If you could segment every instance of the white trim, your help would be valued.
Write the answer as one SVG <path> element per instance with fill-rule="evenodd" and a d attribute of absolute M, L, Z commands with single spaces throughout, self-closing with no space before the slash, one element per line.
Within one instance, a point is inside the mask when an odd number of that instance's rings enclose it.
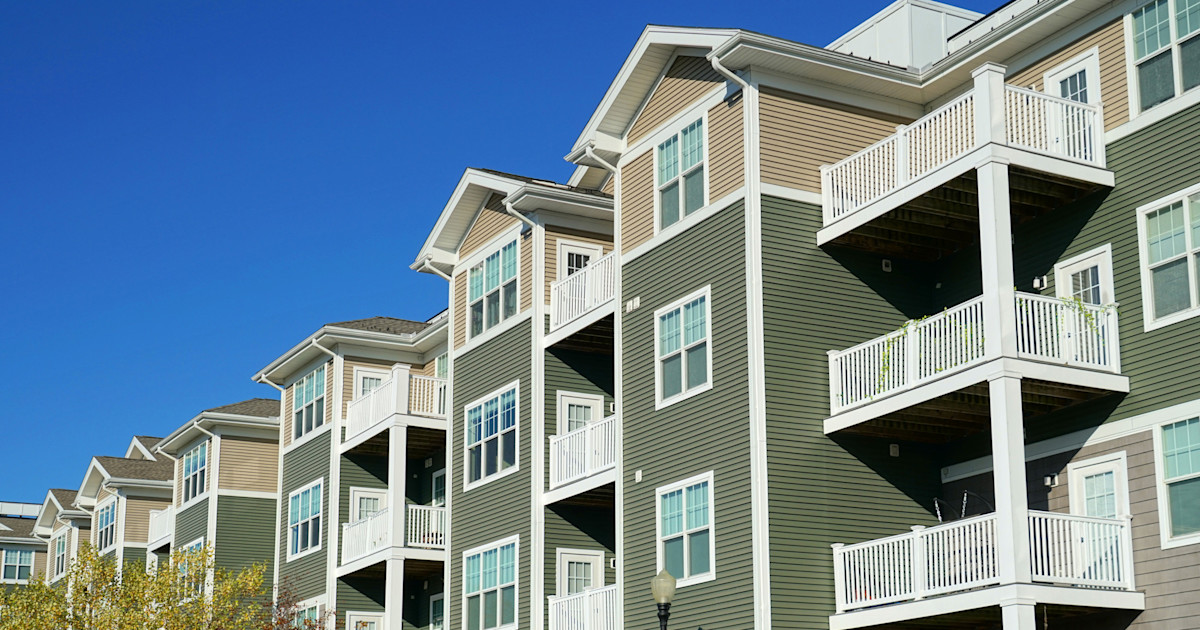
<path fill-rule="evenodd" d="M 814 205 L 820 208 L 823 202 L 820 193 L 764 182 L 759 182 L 759 189 L 761 194 L 767 196 L 771 196 L 799 202 Z"/>
<path fill-rule="evenodd" d="M 1043 92 L 1055 96 L 1061 96 L 1051 89 L 1051 85 L 1056 85 L 1064 79 L 1082 70 L 1085 72 L 1088 104 L 1097 105 L 1102 102 L 1100 75 L 1099 50 L 1097 46 L 1092 48 L 1045 72 L 1042 78 Z"/>
<path fill-rule="evenodd" d="M 499 625 L 492 630 L 507 630 L 519 627 L 521 623 L 520 606 L 520 556 L 521 550 L 519 533 L 517 534 L 463 551 L 461 555 L 461 587 L 460 617 L 462 630 L 467 630 L 467 602 L 468 598 L 466 572 L 466 559 L 470 556 L 480 554 L 486 551 L 497 550 L 510 544 L 514 544 L 514 598 L 517 608 L 514 612 L 514 623 L 509 625 Z M 499 557 L 497 553 L 497 593 L 499 590 Z M 482 586 L 479 592 L 483 591 Z"/>
<path fill-rule="evenodd" d="M 1188 96 L 1200 97 L 1200 85 L 1185 90 L 1183 83 L 1182 60 L 1180 45 L 1200 37 L 1200 29 L 1182 37 L 1177 32 L 1176 0 L 1167 0 L 1169 40 L 1167 45 L 1148 54 L 1141 60 L 1136 59 L 1133 38 L 1133 13 L 1159 0 L 1145 0 L 1135 4 L 1123 17 L 1124 54 L 1130 121 L 1134 121 L 1146 114 L 1157 110 L 1175 101 Z M 1141 109 L 1139 79 L 1137 71 L 1138 61 L 1147 61 L 1166 53 L 1170 53 L 1174 95 L 1144 111 Z"/>
<path fill-rule="evenodd" d="M 376 612 L 350 611 L 345 611 L 346 621 L 345 626 L 347 630 L 359 630 L 360 626 L 358 624 L 365 622 L 375 622 L 375 630 L 385 630 L 384 613 Z"/>
<path fill-rule="evenodd" d="M 377 377 L 381 379 L 381 384 L 391 378 L 391 371 L 388 369 L 359 366 L 354 366 L 352 372 L 352 398 L 350 402 L 356 401 L 363 396 L 362 387 L 362 376 Z"/>
<path fill-rule="evenodd" d="M 39 576 L 35 573 L 34 566 L 36 563 L 36 555 L 39 550 L 35 547 L 4 546 L 6 547 L 0 547 L 0 584 L 17 584 L 21 585 L 28 584 Z M 27 550 L 30 554 L 29 577 L 24 579 L 18 577 L 10 579 L 4 578 L 2 570 L 7 566 L 13 566 L 17 567 L 17 575 L 19 575 L 19 568 L 26 565 L 17 564 L 9 565 L 3 561 L 8 552 L 17 552 L 19 561 L 19 553 Z"/>
<path fill-rule="evenodd" d="M 430 478 L 430 487 L 431 505 L 435 507 L 441 507 L 445 506 L 448 496 L 447 476 L 446 474 L 447 470 L 445 466 L 433 472 Z M 443 495 L 441 503 L 437 503 L 434 492 L 436 485 L 436 478 L 442 477 L 443 487 Z"/>
<path fill-rule="evenodd" d="M 686 490 L 687 487 L 701 483 L 707 483 L 708 491 L 708 517 L 710 570 L 702 574 L 686 577 L 677 577 L 677 588 L 715 580 L 717 569 L 716 565 L 715 542 L 717 532 L 715 512 L 715 494 L 714 471 L 711 470 L 655 489 L 655 515 L 654 526 L 656 545 L 656 574 L 664 569 L 663 548 L 661 530 L 661 495 L 679 490 Z M 688 552 L 685 535 L 684 557 L 686 563 L 688 556 Z M 686 519 L 687 507 L 685 504 L 681 517 Z M 686 535 L 688 531 L 685 522 L 682 531 Z M 682 494 L 686 497 L 686 491 Z"/>
<path fill-rule="evenodd" d="M 565 573 L 564 555 L 569 557 L 565 559 L 570 561 L 569 555 L 592 562 L 592 584 L 588 590 L 604 587 L 604 566 L 605 550 L 600 550 L 556 547 L 555 552 L 555 592 L 556 596 L 561 597 L 568 595 L 566 582 L 569 576 Z"/>
<path fill-rule="evenodd" d="M 655 388 L 655 407 L 656 411 L 713 389 L 714 339 L 712 309 L 711 284 L 706 286 L 683 297 L 655 311 L 653 329 Z M 686 348 L 683 339 L 684 333 L 683 306 L 701 297 L 705 298 L 705 321 L 707 352 L 707 379 L 705 383 L 690 389 L 686 388 L 686 371 L 681 364 L 681 392 L 667 399 L 662 398 L 662 383 L 659 328 L 661 316 L 673 310 L 679 310 L 680 347 L 678 351 L 682 356 Z"/>
<path fill-rule="evenodd" d="M 688 107 L 682 110 L 660 125 L 656 129 L 628 147 L 621 155 L 617 165 L 621 169 L 647 151 L 653 151 L 660 144 L 703 115 L 707 115 L 708 110 L 724 101 L 727 96 L 727 87 L 722 83 L 705 96 Z"/>
<path fill-rule="evenodd" d="M 1115 142 L 1173 116 L 1200 103 L 1200 88 L 1163 103 L 1108 131 L 1103 135 L 1106 145 Z M 1130 94 L 1132 99 L 1134 94 L 1131 89 Z"/>
<path fill-rule="evenodd" d="M 216 494 L 220 496 L 241 497 L 246 498 L 273 499 L 277 500 L 279 497 L 278 493 L 265 491 L 256 491 L 229 489 L 218 489 Z"/>
<path fill-rule="evenodd" d="M 714 215 L 728 208 L 746 195 L 746 187 L 742 186 L 725 196 L 690 214 L 658 233 L 648 240 L 621 255 L 621 265 L 629 264 L 634 260 L 704 221 Z"/>
<path fill-rule="evenodd" d="M 281 456 L 290 452 L 317 438 L 327 432 L 331 431 L 334 422 L 326 422 L 321 427 L 307 433 L 299 439 L 294 440 L 282 449 Z M 293 428 L 289 422 L 286 428 L 290 432 Z"/>
<path fill-rule="evenodd" d="M 99 543 L 103 528 L 99 527 L 93 527 L 93 543 L 98 553 L 103 554 L 118 546 L 118 537 L 117 533 L 120 528 L 120 508 L 116 505 L 119 501 L 119 495 L 111 495 L 103 500 L 94 508 L 93 513 L 97 521 L 100 513 L 104 510 L 108 509 L 110 505 L 114 505 L 112 523 L 113 531 L 112 542 L 107 546 L 102 547 Z"/>
<path fill-rule="evenodd" d="M 211 474 L 215 467 L 210 469 L 209 465 L 213 460 L 212 438 L 206 437 L 183 453 L 178 459 L 179 473 L 183 478 L 180 482 L 180 486 L 186 494 L 188 476 L 182 475 L 185 467 L 185 458 L 189 455 L 202 447 L 205 449 L 204 480 L 200 492 L 185 500 L 182 495 L 180 499 L 179 512 L 195 504 L 208 497 L 211 479 Z M 192 475 L 197 474 L 193 471 Z"/>
<path fill-rule="evenodd" d="M 1156 497 L 1158 508 L 1160 549 L 1165 550 L 1184 546 L 1200 544 L 1200 532 L 1196 532 L 1179 536 L 1172 536 L 1170 529 L 1170 498 L 1165 469 L 1165 461 L 1163 449 L 1162 436 L 1163 429 L 1168 425 L 1192 419 L 1199 414 L 1185 414 L 1181 417 L 1177 417 L 1157 423 L 1152 430 Z M 1195 478 L 1196 474 L 1188 477 Z"/>
<path fill-rule="evenodd" d="M 587 255 L 590 257 L 588 261 L 589 265 L 604 255 L 602 246 L 592 243 L 562 239 L 558 239 L 556 246 L 556 260 L 557 258 L 556 280 L 561 280 L 567 277 L 567 254 L 574 253 Z"/>
<path fill-rule="evenodd" d="M 462 449 L 463 463 L 463 493 L 519 471 L 520 467 L 521 409 L 520 379 L 517 379 L 463 406 L 462 420 L 464 429 L 464 436 Z M 472 443 L 468 442 L 469 436 L 467 428 L 469 422 L 468 411 L 502 395 L 509 391 L 515 391 L 515 403 L 516 417 L 514 425 L 516 449 L 513 466 L 489 475 L 485 475 L 474 481 L 470 481 L 470 474 L 467 468 L 469 464 L 469 453 Z M 496 435 L 498 438 L 504 431 L 498 427 Z"/>
<path fill-rule="evenodd" d="M 557 435 L 563 435 L 569 431 L 566 425 L 567 418 L 565 414 L 567 404 L 575 404 L 581 406 L 589 406 L 594 410 L 593 417 L 588 423 L 598 421 L 608 416 L 604 412 L 604 395 L 583 393 L 561 390 L 556 390 L 556 427 Z"/>
<path fill-rule="evenodd" d="M 335 368 L 333 357 L 323 352 L 302 369 L 297 371 L 300 376 L 289 382 L 281 393 L 281 413 L 280 424 L 284 431 L 281 437 L 286 438 L 292 438 L 290 442 L 282 446 L 280 457 L 286 454 L 315 439 L 326 431 L 330 431 L 338 419 L 338 415 L 331 406 L 331 389 L 337 389 L 340 393 L 341 387 L 333 388 L 333 375 Z M 325 409 L 330 419 L 328 422 L 322 416 L 322 424 L 298 438 L 294 438 L 295 390 L 295 385 L 308 375 L 321 366 L 325 366 L 326 370 L 325 399 Z M 291 388 L 293 397 L 292 405 L 286 407 L 286 392 Z"/>
<path fill-rule="evenodd" d="M 1070 513 L 1078 515 L 1086 515 L 1085 492 L 1081 485 L 1085 476 L 1102 472 L 1112 472 L 1114 476 L 1115 507 L 1116 511 L 1115 518 L 1122 518 L 1131 514 L 1130 508 L 1128 474 L 1126 451 L 1122 450 L 1093 458 L 1069 463 L 1066 470 L 1068 478 L 1068 496 Z"/>
<path fill-rule="evenodd" d="M 1072 290 L 1070 279 L 1073 274 L 1084 268 L 1094 265 L 1099 268 L 1101 296 L 1101 305 L 1111 304 L 1115 302 L 1115 289 L 1112 268 L 1112 246 L 1110 242 L 1102 246 L 1088 251 L 1057 263 L 1054 267 L 1056 296 L 1062 298 L 1071 298 Z"/>
<path fill-rule="evenodd" d="M 47 583 L 52 583 L 63 577 L 66 573 L 68 566 L 73 554 L 71 553 L 70 542 L 72 527 L 68 526 L 62 528 L 59 532 L 51 537 L 47 545 L 47 565 L 48 569 L 46 573 L 49 577 Z M 61 571 L 58 571 L 57 564 L 57 555 L 56 545 L 59 540 L 63 540 L 63 567 Z"/>
<path fill-rule="evenodd" d="M 1143 318 L 1143 330 L 1147 332 L 1198 316 L 1200 316 L 1200 302 L 1197 298 L 1197 285 L 1200 281 L 1197 277 L 1193 256 L 1194 252 L 1200 252 L 1200 244 L 1194 242 L 1190 248 L 1185 245 L 1184 261 L 1189 280 L 1188 298 L 1191 307 L 1159 318 L 1154 317 L 1153 308 L 1154 297 L 1151 272 L 1146 242 L 1146 215 L 1151 212 L 1162 209 L 1176 202 L 1181 202 L 1185 217 L 1184 234 L 1185 242 L 1192 240 L 1192 229 L 1186 218 L 1192 213 L 1187 198 L 1200 192 L 1200 183 L 1184 189 L 1139 206 L 1136 210 L 1137 232 Z"/>
<path fill-rule="evenodd" d="M 444 630 L 446 620 L 445 597 L 444 590 L 443 592 L 431 595 L 428 600 L 429 622 L 430 630 Z M 443 605 L 442 614 L 442 623 L 440 628 L 435 627 L 433 623 L 433 603 L 436 601 L 441 601 Z"/>
<path fill-rule="evenodd" d="M 365 518 L 357 512 L 359 498 L 375 498 L 379 499 L 379 511 L 389 508 L 389 504 L 388 497 L 390 492 L 385 488 L 371 488 L 355 486 L 349 487 L 349 513 L 347 522 L 352 523 Z"/>
<path fill-rule="evenodd" d="M 317 478 L 289 493 L 286 508 L 287 519 L 284 524 L 286 532 L 286 561 L 289 562 L 322 550 L 322 538 L 328 534 L 329 524 L 325 508 L 327 484 L 324 476 Z M 320 532 L 310 547 L 293 554 L 292 545 L 291 501 L 293 497 L 311 489 L 320 484 L 321 495 L 319 501 L 321 512 L 318 516 L 320 520 Z M 307 523 L 311 520 L 311 516 L 303 522 Z"/>
<path fill-rule="evenodd" d="M 328 592 L 319 595 L 305 600 L 296 602 L 292 617 L 292 622 L 294 623 L 296 615 L 305 610 L 316 607 L 317 611 L 317 622 L 327 621 L 324 618 L 327 613 L 327 606 Z M 322 625 L 328 626 L 328 623 Z"/>
<path fill-rule="evenodd" d="M 467 341 L 464 348 L 477 338 L 482 338 L 490 331 L 499 327 L 508 320 L 518 318 L 521 313 L 521 298 L 523 289 L 521 260 L 523 247 L 533 247 L 532 243 L 525 244 L 522 234 L 525 223 L 518 221 L 514 226 L 490 240 L 470 255 L 465 262 L 461 262 L 456 267 L 455 277 L 465 274 L 466 290 L 464 329 Z M 512 281 L 516 282 L 514 315 L 505 318 L 503 314 L 503 286 L 508 283 L 501 280 L 494 290 L 499 292 L 501 302 L 500 318 L 494 326 L 482 328 L 479 334 L 472 334 L 470 317 L 471 305 L 476 301 L 485 301 L 485 319 L 486 317 L 486 297 L 490 292 L 486 291 L 476 300 L 471 300 L 470 289 L 470 272 L 475 266 L 483 265 L 484 282 L 486 282 L 486 259 L 495 254 L 499 254 L 497 263 L 500 267 L 499 277 L 503 279 L 503 250 L 511 243 L 515 243 L 515 272 Z M 480 212 L 492 212 L 481 207 Z"/>

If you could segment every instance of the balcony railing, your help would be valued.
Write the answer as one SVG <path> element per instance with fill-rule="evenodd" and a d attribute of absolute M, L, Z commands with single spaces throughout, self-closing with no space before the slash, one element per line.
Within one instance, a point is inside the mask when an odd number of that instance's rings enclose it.
<path fill-rule="evenodd" d="M 174 511 L 172 506 L 168 506 L 164 509 L 160 510 L 153 510 L 149 513 L 148 536 L 148 541 L 153 543 L 168 537 L 172 535 L 174 524 Z"/>
<path fill-rule="evenodd" d="M 614 297 L 616 285 L 616 261 L 615 252 L 599 258 L 567 277 L 551 284 L 550 303 L 551 321 L 549 330 L 554 330 L 580 317 Z"/>
<path fill-rule="evenodd" d="M 925 176 L 982 145 L 985 136 L 977 126 L 991 123 L 987 112 L 999 112 L 1004 122 L 1003 137 L 991 139 L 1005 145 L 1103 168 L 1105 164 L 1102 111 L 1100 105 L 1090 105 L 1011 85 L 1005 85 L 985 103 L 977 87 L 907 126 L 898 127 L 897 133 L 830 166 L 822 167 L 824 224 L 828 226 L 861 208 Z"/>
<path fill-rule="evenodd" d="M 446 418 L 446 379 L 408 374 L 406 369 L 393 369 L 392 376 L 367 394 L 348 404 L 345 438 L 349 439 L 379 424 L 395 414 L 406 414 L 441 419 Z"/>
<path fill-rule="evenodd" d="M 618 630 L 622 627 L 621 608 L 616 584 L 586 591 L 571 595 L 559 597 L 549 597 L 549 610 L 550 630 Z"/>
<path fill-rule="evenodd" d="M 931 527 L 913 527 L 913 532 L 852 545 L 833 544 L 836 608 L 839 612 L 957 592 L 999 583 L 999 572 L 996 545 L 996 514 L 989 514 Z M 1133 590 L 1130 519 L 1107 519 L 1029 510 L 1029 540 L 1033 582 L 1085 587 Z"/>
<path fill-rule="evenodd" d="M 342 564 L 346 564 L 389 546 L 391 523 L 389 516 L 389 509 L 385 508 L 367 517 L 352 523 L 343 523 L 342 538 Z"/>
<path fill-rule="evenodd" d="M 962 370 L 985 359 L 983 297 L 978 297 L 930 317 L 907 322 L 901 329 L 842 351 L 829 353 L 831 413 L 837 413 L 869 402 L 877 397 L 913 388 L 924 382 Z M 1118 373 L 1120 369 L 1116 305 L 1104 306 L 1090 305 L 1074 300 L 1017 292 L 1015 298 L 1018 355 L 1025 358 Z"/>
<path fill-rule="evenodd" d="M 438 506 L 407 505 L 406 538 L 406 545 L 413 547 L 425 547 L 439 549 L 445 549 L 446 523 L 446 508 Z"/>
<path fill-rule="evenodd" d="M 550 487 L 554 488 L 583 478 L 613 467 L 619 456 L 618 446 L 619 428 L 615 414 L 565 434 L 550 437 Z"/>

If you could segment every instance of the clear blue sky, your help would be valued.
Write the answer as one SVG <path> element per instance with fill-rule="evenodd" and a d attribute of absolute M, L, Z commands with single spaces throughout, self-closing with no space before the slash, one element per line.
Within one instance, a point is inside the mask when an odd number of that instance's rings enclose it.
<path fill-rule="evenodd" d="M 48 487 L 77 488 L 91 455 L 121 455 L 133 434 L 163 435 L 204 409 L 276 392 L 249 379 L 256 371 L 326 322 L 382 315 L 424 319 L 445 307 L 447 286 L 439 279 L 407 269 L 465 167 L 478 166 L 565 181 L 572 169 L 563 159 L 646 23 L 744 28 L 823 46 L 881 8 L 888 0 L 865 2 L 553 2 L 171 2 L 8 2 L 0 6 L 0 318 L 5 343 L 0 368 L 4 455 L 0 460 L 0 500 L 41 502 Z M 987 12 L 1000 0 L 971 0 L 960 5 Z"/>

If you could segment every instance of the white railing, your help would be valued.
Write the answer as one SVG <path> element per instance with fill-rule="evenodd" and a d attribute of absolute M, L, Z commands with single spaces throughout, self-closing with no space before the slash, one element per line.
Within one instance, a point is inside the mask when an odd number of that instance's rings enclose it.
<path fill-rule="evenodd" d="M 392 369 L 392 377 L 378 385 L 369 393 L 349 403 L 347 407 L 345 439 L 348 440 L 397 414 L 408 414 L 439 418 L 446 418 L 446 379 L 409 374 L 407 367 Z"/>
<path fill-rule="evenodd" d="M 342 564 L 346 564 L 388 546 L 390 542 L 390 527 L 389 510 L 385 508 L 367 517 L 352 523 L 343 523 L 342 538 Z"/>
<path fill-rule="evenodd" d="M 1079 301 L 1018 292 L 1016 300 L 1017 335 L 1018 353 L 1024 357 L 1115 372 L 1120 372 L 1118 323 L 1116 305 L 1104 306 L 1085 304 Z"/>
<path fill-rule="evenodd" d="M 836 612 L 928 597 L 999 583 L 999 569 L 996 547 L 996 516 L 992 513 L 932 527 L 914 527 L 912 532 L 852 545 L 833 544 Z M 1106 519 L 1033 511 L 1028 511 L 1033 581 L 1102 588 L 1133 589 L 1129 520 Z"/>
<path fill-rule="evenodd" d="M 620 602 L 616 584 L 586 591 L 571 595 L 559 597 L 548 597 L 549 609 L 550 630 L 619 630 L 622 626 Z"/>
<path fill-rule="evenodd" d="M 445 507 L 426 506 L 409 504 L 407 508 L 406 529 L 406 545 L 414 547 L 426 547 L 440 549 L 445 549 L 446 523 L 446 511 Z"/>
<path fill-rule="evenodd" d="M 409 414 L 414 415 L 425 416 L 435 418 L 446 418 L 446 403 L 445 396 L 447 383 L 446 379 L 419 375 L 411 375 L 409 389 Z"/>
<path fill-rule="evenodd" d="M 992 89 L 987 72 L 976 78 L 975 88 L 907 126 L 899 126 L 896 133 L 830 166 L 821 166 L 824 224 L 828 226 L 861 208 L 935 171 L 944 165 L 989 141 L 1101 167 L 1105 166 L 1102 108 L 1098 105 L 1090 105 L 1010 85 Z M 982 129 L 991 123 L 991 112 L 999 112 L 1004 122 L 1002 130 Z"/>
<path fill-rule="evenodd" d="M 552 283 L 550 291 L 550 309 L 551 317 L 550 330 L 556 329 L 572 321 L 614 297 L 616 285 L 616 260 L 614 252 L 592 261 L 586 266 L 567 277 Z"/>
<path fill-rule="evenodd" d="M 922 382 L 972 364 L 984 357 L 984 339 L 983 300 L 981 296 L 922 320 L 910 321 L 899 330 L 839 352 L 829 352 L 831 408 L 832 414 L 868 402 L 875 397 L 913 387 Z"/>
<path fill-rule="evenodd" d="M 164 509 L 160 510 L 153 510 L 149 513 L 148 536 L 148 541 L 152 543 L 168 537 L 173 533 L 174 515 L 174 511 L 172 506 L 168 506 Z"/>
<path fill-rule="evenodd" d="M 619 428 L 615 414 L 565 434 L 550 437 L 550 487 L 554 488 L 613 467 L 619 457 L 618 444 Z"/>

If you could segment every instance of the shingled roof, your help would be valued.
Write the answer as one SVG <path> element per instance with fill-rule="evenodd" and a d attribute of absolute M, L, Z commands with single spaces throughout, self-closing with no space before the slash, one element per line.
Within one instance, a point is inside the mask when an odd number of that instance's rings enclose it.
<path fill-rule="evenodd" d="M 96 460 L 110 476 L 117 478 L 134 479 L 153 481 L 168 481 L 174 478 L 174 465 L 168 461 L 135 460 L 117 457 L 97 456 Z"/>
<path fill-rule="evenodd" d="M 411 334 L 420 332 L 429 327 L 431 323 L 388 317 L 378 316 L 376 317 L 325 324 L 328 326 L 394 334 Z"/>
<path fill-rule="evenodd" d="M 76 490 L 60 489 L 50 489 L 49 491 L 54 497 L 57 502 L 61 505 L 63 509 L 71 509 L 75 501 L 77 494 Z"/>
<path fill-rule="evenodd" d="M 163 438 L 148 436 L 134 436 L 147 451 L 152 453 L 154 446 Z"/>
<path fill-rule="evenodd" d="M 13 538 L 22 538 L 27 537 L 31 538 L 36 519 L 19 517 L 0 516 L 0 537 Z"/>
<path fill-rule="evenodd" d="M 255 398 L 205 410 L 205 412 L 261 417 L 265 418 L 278 417 L 280 408 L 280 403 L 278 399 L 260 398 Z"/>

